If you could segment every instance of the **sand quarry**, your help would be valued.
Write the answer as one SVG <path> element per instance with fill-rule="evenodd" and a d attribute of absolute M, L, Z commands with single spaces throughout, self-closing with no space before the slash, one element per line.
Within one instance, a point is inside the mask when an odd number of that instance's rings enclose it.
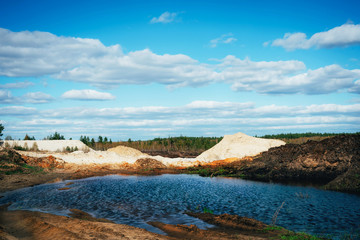
<path fill-rule="evenodd" d="M 280 146 L 286 143 L 280 140 L 255 138 L 242 133 L 238 133 L 233 135 L 225 135 L 223 139 L 219 143 L 195 158 L 168 158 L 160 156 L 151 156 L 130 147 L 120 146 L 103 151 L 96 151 L 88 147 L 79 140 L 35 140 L 19 141 L 13 140 L 4 142 L 4 146 L 14 147 L 15 146 L 27 147 L 29 149 L 33 149 L 37 148 L 40 151 L 22 151 L 22 154 L 32 157 L 45 157 L 52 155 L 60 161 L 71 164 L 83 165 L 102 164 L 112 164 L 116 165 L 127 164 L 134 164 L 138 159 L 147 158 L 156 159 L 168 167 L 188 167 L 210 162 L 232 158 L 237 159 L 250 156 L 254 156 L 271 148 Z M 68 147 L 73 148 L 77 147 L 78 151 L 67 153 L 61 152 Z"/>

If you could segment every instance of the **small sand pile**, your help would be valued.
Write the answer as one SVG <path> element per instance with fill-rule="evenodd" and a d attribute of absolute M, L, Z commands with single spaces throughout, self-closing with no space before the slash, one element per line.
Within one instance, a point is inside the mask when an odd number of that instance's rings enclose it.
<path fill-rule="evenodd" d="M 248 156 L 254 156 L 262 152 L 266 151 L 270 148 L 285 145 L 285 142 L 280 140 L 268 139 L 264 139 L 252 137 L 242 133 L 238 133 L 233 135 L 225 135 L 223 139 L 218 144 L 206 151 L 199 155 L 196 159 L 200 161 L 208 162 L 212 161 L 219 160 L 236 157 L 237 158 L 242 158 Z"/>
<path fill-rule="evenodd" d="M 143 158 L 150 157 L 150 156 L 136 149 L 130 147 L 122 146 L 116 146 L 118 147 L 108 149 L 107 151 L 110 152 L 114 152 L 123 157 L 133 157 L 137 158 L 141 157 Z"/>

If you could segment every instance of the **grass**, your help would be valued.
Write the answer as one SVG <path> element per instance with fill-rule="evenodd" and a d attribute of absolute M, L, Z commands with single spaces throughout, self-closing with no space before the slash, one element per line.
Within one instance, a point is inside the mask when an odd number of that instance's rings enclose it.
<path fill-rule="evenodd" d="M 265 228 L 261 231 L 266 232 L 275 231 L 279 230 L 283 230 L 285 228 L 278 226 L 269 226 Z"/>
<path fill-rule="evenodd" d="M 213 214 L 213 211 L 212 210 L 205 207 L 203 209 L 203 213 L 208 213 Z"/>
<path fill-rule="evenodd" d="M 18 165 L 13 166 L 5 165 L 0 165 L 0 169 L 4 171 L 2 172 L 6 175 L 20 174 L 39 173 L 43 173 L 43 168 L 36 166 L 32 166 L 25 164 L 20 164 Z"/>
<path fill-rule="evenodd" d="M 324 238 L 321 238 L 307 234 L 308 233 L 299 233 L 289 232 L 288 234 L 280 235 L 280 239 L 287 240 L 321 240 Z"/>

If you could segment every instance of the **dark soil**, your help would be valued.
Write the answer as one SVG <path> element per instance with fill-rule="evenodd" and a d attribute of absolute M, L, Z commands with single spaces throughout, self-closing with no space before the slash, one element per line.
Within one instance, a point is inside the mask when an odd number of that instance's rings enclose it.
<path fill-rule="evenodd" d="M 254 180 L 282 182 L 292 182 L 308 184 L 320 184 L 326 189 L 351 192 L 360 193 L 360 135 L 342 135 L 319 141 L 309 141 L 303 144 L 288 144 L 278 147 L 269 149 L 269 150 L 252 159 L 241 160 L 221 166 L 212 167 L 210 166 L 200 166 L 197 168 L 189 168 L 188 170 L 193 173 L 199 173 L 204 176 L 231 176 Z"/>
<path fill-rule="evenodd" d="M 200 155 L 203 151 L 170 151 L 150 150 L 145 150 L 141 151 L 152 156 L 157 156 L 157 155 L 165 157 L 174 158 L 194 158 Z"/>

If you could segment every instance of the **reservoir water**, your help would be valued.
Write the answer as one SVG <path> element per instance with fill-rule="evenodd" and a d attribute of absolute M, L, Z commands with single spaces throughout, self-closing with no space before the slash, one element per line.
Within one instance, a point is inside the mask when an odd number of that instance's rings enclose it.
<path fill-rule="evenodd" d="M 303 232 L 335 238 L 339 238 L 349 233 L 358 232 L 360 228 L 360 196 L 356 195 L 337 192 L 320 190 L 315 188 L 256 182 L 232 178 L 205 178 L 195 175 L 128 176 L 116 175 L 109 176 L 88 178 L 74 181 L 69 190 L 57 190 L 70 181 L 35 186 L 5 193 L 3 198 L 0 198 L 0 205 L 5 203 L 12 202 L 8 210 L 29 210 L 46 212 L 61 215 L 67 215 L 70 209 L 75 208 L 89 213 L 98 218 L 106 218 L 115 222 L 140 227 L 154 232 L 161 233 L 161 231 L 147 224 L 148 221 L 158 221 L 171 224 L 194 224 L 203 229 L 212 226 L 187 215 L 183 212 L 210 210 L 215 214 L 229 213 L 253 218 L 270 224 L 275 211 L 285 202 L 278 215 L 276 224 L 297 232 Z"/>

